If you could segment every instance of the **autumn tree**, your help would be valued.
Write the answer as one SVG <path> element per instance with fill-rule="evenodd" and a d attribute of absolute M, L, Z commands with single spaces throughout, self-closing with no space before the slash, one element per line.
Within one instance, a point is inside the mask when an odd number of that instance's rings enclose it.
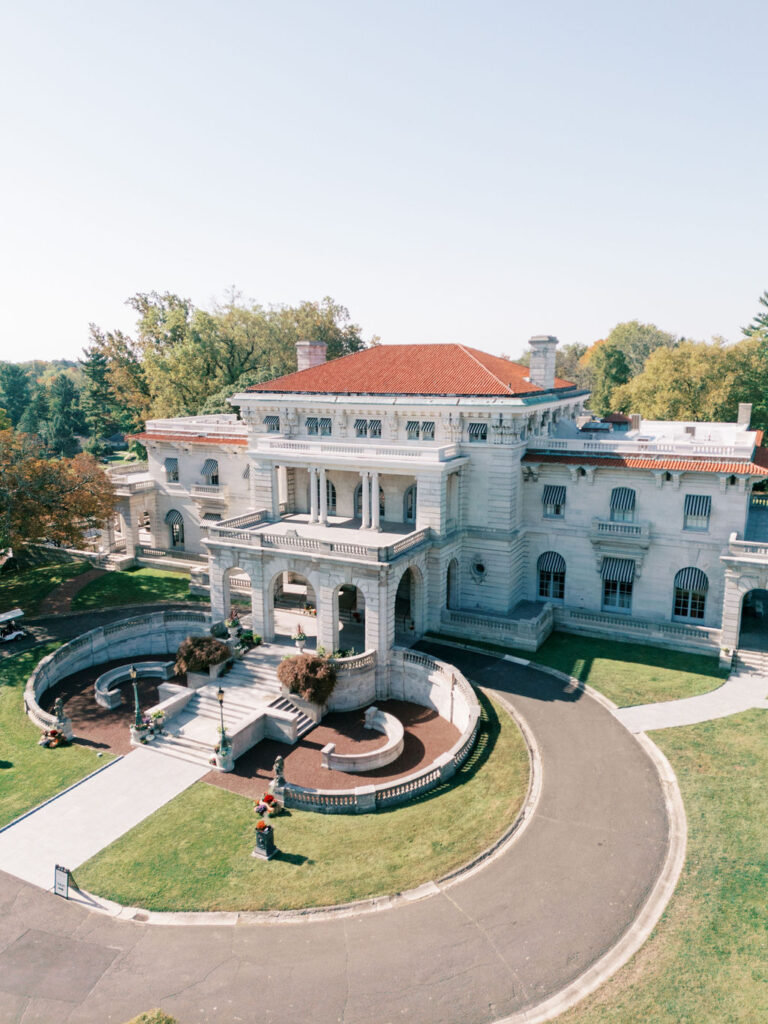
<path fill-rule="evenodd" d="M 39 438 L 12 429 L 0 430 L 0 549 L 8 547 L 18 549 L 31 542 L 49 541 L 70 546 L 81 546 L 85 530 L 101 526 L 113 512 L 116 501 L 112 485 L 104 471 L 90 455 L 80 453 L 73 458 L 53 459 L 45 457 Z"/>

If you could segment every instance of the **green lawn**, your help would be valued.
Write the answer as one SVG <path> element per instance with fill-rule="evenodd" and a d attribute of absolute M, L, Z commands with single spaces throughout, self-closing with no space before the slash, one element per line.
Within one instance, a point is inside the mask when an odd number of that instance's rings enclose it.
<path fill-rule="evenodd" d="M 163 601 L 204 600 L 189 593 L 189 578 L 187 574 L 151 568 L 141 568 L 118 572 L 111 572 L 93 581 L 81 590 L 73 599 L 72 611 L 96 609 L 124 605 L 131 605 Z"/>
<path fill-rule="evenodd" d="M 256 819 L 250 799 L 204 783 L 197 783 L 76 871 L 79 886 L 122 903 L 160 910 L 258 910 L 326 905 L 405 890 L 455 869 L 486 848 L 514 820 L 527 792 L 529 769 L 527 749 L 514 721 L 483 698 L 483 723 L 475 753 L 465 767 L 448 784 L 403 807 L 361 816 L 325 815 L 295 810 L 274 820 L 277 845 L 283 853 L 268 863 L 251 858 Z"/>
<path fill-rule="evenodd" d="M 23 692 L 28 677 L 39 660 L 59 645 L 50 644 L 0 662 L 0 827 L 29 809 L 44 801 L 112 759 L 108 754 L 98 758 L 95 749 L 76 745 L 52 749 L 41 748 L 37 744 L 41 732 L 29 720 L 23 710 Z"/>
<path fill-rule="evenodd" d="M 7 611 L 20 606 L 27 618 L 34 616 L 38 611 L 41 603 L 48 594 L 65 581 L 74 577 L 91 568 L 90 563 L 83 561 L 57 561 L 45 564 L 22 569 L 17 572 L 5 574 L 0 578 L 0 612 Z"/>
<path fill-rule="evenodd" d="M 560 670 L 590 685 L 621 707 L 682 698 L 708 692 L 721 685 L 727 673 L 719 669 L 718 658 L 668 650 L 645 645 L 585 637 L 554 631 L 537 652 L 531 653 L 488 643 L 472 641 L 472 645 L 499 654 L 509 653 Z M 427 635 L 464 642 L 461 638 L 442 633 Z"/>
<path fill-rule="evenodd" d="M 768 712 L 755 709 L 747 713 L 694 726 L 655 732 L 651 736 L 669 759 L 678 778 L 688 818 L 688 846 L 686 862 L 678 888 L 655 932 L 635 957 L 596 994 L 557 1020 L 564 1024 L 717 1024 L 764 1024 L 768 1019 L 768 913 L 766 909 L 766 884 L 768 877 L 768 789 L 765 778 L 768 761 Z"/>

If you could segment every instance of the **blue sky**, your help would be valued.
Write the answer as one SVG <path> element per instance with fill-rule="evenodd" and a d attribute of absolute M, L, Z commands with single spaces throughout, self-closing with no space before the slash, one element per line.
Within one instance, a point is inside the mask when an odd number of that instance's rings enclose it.
<path fill-rule="evenodd" d="M 263 304 L 334 296 L 363 328 L 386 343 L 461 341 L 495 353 L 521 354 L 531 333 L 556 333 L 562 342 L 596 340 L 620 320 L 639 318 L 688 337 L 737 339 L 768 283 L 768 135 L 766 131 L 768 6 L 756 3 L 509 3 L 219 2 L 27 2 L 0 9 L 0 113 L 3 128 L 0 167 L 0 359 L 78 357 L 90 322 L 130 330 L 133 320 L 123 301 L 136 291 L 171 290 L 205 306 L 232 285 Z"/>

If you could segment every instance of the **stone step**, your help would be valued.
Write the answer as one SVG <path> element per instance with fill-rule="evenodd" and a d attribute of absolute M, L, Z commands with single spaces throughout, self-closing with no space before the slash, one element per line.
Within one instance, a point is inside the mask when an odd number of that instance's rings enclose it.
<path fill-rule="evenodd" d="M 288 699 L 284 697 L 280 697 L 269 706 L 278 710 L 291 712 L 297 714 L 297 738 L 301 737 L 315 727 L 316 723 L 310 718 Z"/>
<path fill-rule="evenodd" d="M 164 735 L 156 738 L 150 743 L 146 745 L 147 749 L 152 749 L 157 753 L 177 758 L 192 763 L 202 765 L 208 765 L 213 755 L 213 745 L 194 740 L 190 737 Z"/>

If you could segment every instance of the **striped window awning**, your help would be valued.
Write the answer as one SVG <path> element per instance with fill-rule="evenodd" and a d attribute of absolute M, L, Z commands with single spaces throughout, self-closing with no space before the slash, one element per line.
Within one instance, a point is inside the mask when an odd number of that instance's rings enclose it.
<path fill-rule="evenodd" d="M 172 509 L 167 512 L 165 518 L 165 522 L 170 525 L 176 525 L 183 524 L 183 517 L 179 511 Z"/>
<path fill-rule="evenodd" d="M 250 477 L 250 464 L 247 464 L 243 470 L 242 475 L 242 480 L 248 480 Z"/>
<path fill-rule="evenodd" d="M 318 417 L 308 417 L 305 421 L 306 428 L 309 433 L 316 433 L 318 429 Z"/>
<path fill-rule="evenodd" d="M 564 574 L 566 570 L 566 563 L 562 556 L 557 552 L 549 551 L 540 555 L 537 562 L 537 568 L 539 572 L 561 573 Z"/>
<path fill-rule="evenodd" d="M 419 421 L 408 421 L 406 425 L 406 429 L 408 433 L 418 433 L 420 425 Z"/>
<path fill-rule="evenodd" d="M 222 518 L 221 514 L 215 513 L 205 513 L 202 518 L 202 523 L 213 522 L 219 522 Z"/>
<path fill-rule="evenodd" d="M 321 432 L 329 434 L 331 433 L 331 418 L 321 418 L 319 422 Z"/>
<path fill-rule="evenodd" d="M 361 430 L 367 430 L 368 423 L 369 422 L 365 419 L 360 418 L 355 421 L 354 425 L 356 430 L 360 431 Z"/>
<path fill-rule="evenodd" d="M 380 434 L 381 430 L 381 419 L 374 419 L 369 421 L 369 429 L 372 434 Z"/>
<path fill-rule="evenodd" d="M 178 459 L 169 457 L 164 460 L 164 467 L 166 473 L 178 473 Z"/>
<path fill-rule="evenodd" d="M 603 561 L 601 569 L 601 575 L 604 580 L 623 583 L 633 583 L 635 572 L 635 561 L 631 559 L 626 559 L 611 557 L 606 557 Z"/>
<path fill-rule="evenodd" d="M 424 421 L 421 425 L 422 438 L 428 439 L 434 437 L 434 428 L 435 426 L 434 421 Z"/>
<path fill-rule="evenodd" d="M 562 485 L 545 485 L 543 491 L 542 500 L 544 505 L 564 505 L 566 502 L 566 487 Z"/>
<path fill-rule="evenodd" d="M 273 415 L 266 415 L 263 420 L 264 425 L 271 429 L 278 430 L 279 428 L 279 416 Z"/>
<path fill-rule="evenodd" d="M 483 423 L 470 423 L 468 430 L 469 437 L 487 437 L 487 424 Z"/>
<path fill-rule="evenodd" d="M 700 593 L 705 593 L 708 589 L 708 578 L 702 570 L 694 567 L 686 567 L 677 573 L 674 580 L 674 586 L 678 589 Z"/>
<path fill-rule="evenodd" d="M 631 511 L 635 509 L 636 493 L 632 488 L 619 487 L 613 489 L 611 493 L 610 504 L 611 510 L 626 511 Z"/>
<path fill-rule="evenodd" d="M 709 517 L 711 512 L 711 497 L 707 495 L 698 495 L 686 494 L 684 504 L 684 513 L 686 516 Z"/>
<path fill-rule="evenodd" d="M 202 467 L 202 475 L 208 477 L 218 474 L 218 461 L 210 458 L 206 459 Z"/>

